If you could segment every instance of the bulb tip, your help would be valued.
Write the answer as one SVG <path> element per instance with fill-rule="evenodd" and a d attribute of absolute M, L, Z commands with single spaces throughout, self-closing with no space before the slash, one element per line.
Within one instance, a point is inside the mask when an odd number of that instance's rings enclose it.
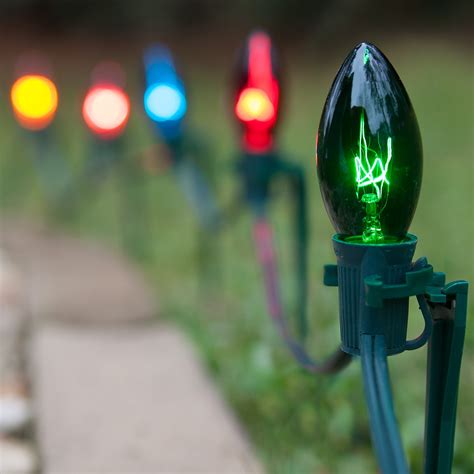
<path fill-rule="evenodd" d="M 367 42 L 366 43 L 365 41 L 358 44 L 357 45 L 354 49 L 356 50 L 363 49 L 367 49 L 370 51 L 374 51 L 374 50 L 378 51 L 379 49 L 373 43 Z"/>

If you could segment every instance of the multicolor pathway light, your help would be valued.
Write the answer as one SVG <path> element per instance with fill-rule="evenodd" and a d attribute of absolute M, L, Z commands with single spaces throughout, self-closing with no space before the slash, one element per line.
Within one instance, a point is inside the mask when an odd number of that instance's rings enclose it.
<path fill-rule="evenodd" d="M 21 128 L 26 143 L 30 145 L 33 157 L 32 161 L 40 181 L 42 190 L 46 198 L 48 210 L 54 218 L 60 217 L 58 212 L 62 210 L 65 203 L 61 201 L 61 195 L 70 183 L 70 171 L 66 161 L 59 151 L 54 136 L 54 119 L 58 108 L 59 98 L 58 90 L 51 76 L 47 59 L 37 53 L 29 53 L 20 57 L 17 66 L 17 74 L 10 91 L 10 99 L 14 117 Z"/>
<path fill-rule="evenodd" d="M 144 65 L 145 90 L 143 99 L 144 109 L 154 128 L 157 135 L 164 145 L 164 150 L 178 182 L 195 213 L 202 228 L 209 231 L 214 229 L 219 225 L 220 217 L 216 201 L 207 178 L 202 168 L 208 158 L 208 149 L 203 144 L 202 137 L 194 135 L 185 124 L 185 120 L 187 109 L 187 98 L 184 84 L 176 69 L 171 52 L 168 48 L 160 44 L 155 44 L 146 50 L 143 57 Z"/>
<path fill-rule="evenodd" d="M 112 61 L 103 61 L 95 66 L 91 73 L 91 84 L 85 95 L 82 105 L 82 115 L 86 125 L 95 136 L 101 140 L 112 141 L 118 139 L 125 130 L 129 119 L 131 110 L 130 99 L 125 89 L 126 78 L 125 73 L 122 67 L 119 63 Z"/>
<path fill-rule="evenodd" d="M 151 47 L 146 50 L 144 56 L 145 77 L 146 87 L 144 95 L 144 105 L 145 111 L 148 116 L 154 123 L 161 137 L 166 141 L 171 141 L 182 136 L 183 130 L 183 122 L 187 109 L 187 103 L 185 89 L 184 85 L 176 70 L 171 53 L 166 47 L 158 44 Z"/>
<path fill-rule="evenodd" d="M 131 112 L 131 106 L 130 99 L 125 89 L 125 74 L 119 63 L 107 61 L 98 64 L 91 73 L 91 85 L 85 94 L 82 106 L 82 117 L 91 134 L 88 155 L 83 174 L 80 180 L 80 193 L 87 189 L 87 195 L 95 187 L 109 176 L 117 181 L 117 195 L 119 203 L 119 215 L 123 244 L 126 249 L 135 257 L 144 258 L 146 251 L 143 240 L 147 234 L 148 206 L 143 177 L 140 168 L 135 161 L 127 156 L 126 149 L 126 131 Z"/>
<path fill-rule="evenodd" d="M 81 181 L 97 182 L 102 179 L 113 169 L 124 161 L 124 133 L 130 117 L 130 99 L 124 88 L 125 75 L 120 65 L 114 62 L 101 62 L 91 72 L 91 84 L 84 97 L 82 105 L 82 117 L 91 134 L 89 158 L 85 165 L 85 173 Z"/>
<path fill-rule="evenodd" d="M 424 257 L 412 264 L 417 238 L 407 232 L 414 214 L 421 186 L 422 164 L 421 138 L 413 108 L 398 75 L 383 54 L 374 45 L 362 43 L 350 53 L 336 76 L 323 111 L 317 139 L 317 169 L 323 200 L 337 234 L 332 238 L 338 264 L 325 267 L 325 285 L 339 287 L 339 296 L 342 349 L 349 354 L 361 356 L 363 375 L 373 443 L 383 474 L 407 473 L 408 469 L 394 412 L 386 357 L 429 344 L 425 438 L 425 472 L 442 474 L 451 471 L 458 385 L 467 311 L 467 282 L 461 281 L 446 284 L 444 274 L 435 272 Z M 417 339 L 407 341 L 408 301 L 410 296 L 416 296 L 425 322 L 425 328 Z"/>
<path fill-rule="evenodd" d="M 266 293 L 268 312 L 274 321 L 281 337 L 302 366 L 316 373 L 328 373 L 340 370 L 350 362 L 351 357 L 339 349 L 328 359 L 321 362 L 313 360 L 306 351 L 303 344 L 307 331 L 306 315 L 307 297 L 307 222 L 306 187 L 303 169 L 296 164 L 286 159 L 277 149 L 274 136 L 274 130 L 280 116 L 281 92 L 281 82 L 276 49 L 269 35 L 261 30 L 250 34 L 239 53 L 234 84 L 234 112 L 242 130 L 242 149 L 238 163 L 238 170 L 242 180 L 245 199 L 255 217 L 254 236 L 258 257 L 262 270 Z M 287 322 L 287 315 L 281 300 L 275 250 L 273 244 L 272 228 L 268 218 L 268 209 L 271 199 L 271 193 L 274 183 L 283 180 L 291 187 L 294 203 L 295 258 L 297 274 L 296 280 L 298 328 L 300 341 L 293 337 Z"/>

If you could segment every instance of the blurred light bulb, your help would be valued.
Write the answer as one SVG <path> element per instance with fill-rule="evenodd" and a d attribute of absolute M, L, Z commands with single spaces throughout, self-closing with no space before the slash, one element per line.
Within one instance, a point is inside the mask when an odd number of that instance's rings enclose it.
<path fill-rule="evenodd" d="M 187 106 L 185 96 L 178 87 L 174 87 L 166 84 L 153 84 L 145 91 L 144 101 L 144 105 L 146 113 L 152 120 L 160 122 L 180 120 L 185 115 Z"/>
<path fill-rule="evenodd" d="M 256 31 L 249 36 L 240 52 L 237 65 L 234 111 L 237 118 L 243 126 L 244 134 L 244 148 L 251 153 L 267 153 L 273 145 L 273 129 L 277 123 L 280 99 L 280 81 L 275 49 L 268 34 L 261 31 Z"/>
<path fill-rule="evenodd" d="M 415 114 L 407 94 L 396 72 L 382 53 L 374 45 L 362 43 L 351 52 L 338 72 L 327 99 L 319 128 L 317 142 L 317 168 L 323 200 L 332 222 L 337 232 L 346 236 L 352 236 L 352 241 L 371 244 L 395 242 L 404 238 L 414 214 L 421 186 L 422 168 L 422 152 L 421 139 Z"/>
<path fill-rule="evenodd" d="M 166 46 L 160 44 L 156 44 L 149 47 L 144 53 L 145 92 L 144 97 L 144 108 L 147 115 L 154 123 L 155 127 L 161 137 L 166 141 L 171 141 L 181 138 L 183 131 L 183 123 L 187 110 L 187 103 L 185 87 L 176 69 L 171 52 Z"/>
<path fill-rule="evenodd" d="M 88 127 L 95 133 L 103 138 L 115 138 L 122 133 L 128 121 L 130 113 L 130 102 L 126 93 L 120 88 L 114 85 L 98 85 L 90 89 L 85 98 L 82 109 L 83 117 Z"/>
<path fill-rule="evenodd" d="M 49 78 L 39 75 L 25 75 L 16 80 L 11 89 L 11 101 L 15 115 L 19 123 L 24 127 L 33 130 L 39 130 L 48 126 L 53 119 L 57 109 L 58 103 L 58 93 L 55 85 Z"/>
<path fill-rule="evenodd" d="M 275 114 L 275 108 L 265 92 L 256 88 L 246 88 L 241 93 L 238 99 L 235 109 L 237 115 L 240 120 L 247 122 L 253 120 L 259 120 L 257 121 L 265 122 L 273 119 Z"/>

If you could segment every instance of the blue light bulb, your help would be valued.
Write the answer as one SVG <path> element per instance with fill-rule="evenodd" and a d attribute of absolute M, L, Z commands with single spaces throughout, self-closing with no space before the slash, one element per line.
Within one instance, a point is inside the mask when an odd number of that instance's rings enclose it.
<path fill-rule="evenodd" d="M 145 82 L 144 106 L 146 114 L 154 123 L 157 131 L 162 138 L 166 140 L 174 140 L 182 135 L 182 122 L 187 110 L 187 103 L 185 89 L 184 85 L 176 70 L 171 53 L 165 46 L 157 44 L 151 47 L 146 50 L 144 56 Z"/>
<path fill-rule="evenodd" d="M 146 91 L 144 97 L 144 105 L 147 115 L 153 120 L 157 122 L 176 121 L 184 117 L 187 107 L 186 99 L 183 92 L 175 85 L 156 83 L 149 86 Z"/>

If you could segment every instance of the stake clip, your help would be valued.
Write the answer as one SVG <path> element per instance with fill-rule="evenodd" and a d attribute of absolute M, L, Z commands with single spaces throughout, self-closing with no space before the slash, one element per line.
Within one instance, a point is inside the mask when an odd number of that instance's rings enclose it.
<path fill-rule="evenodd" d="M 426 264 L 426 266 L 418 270 L 409 271 L 405 275 L 406 283 L 400 284 L 384 284 L 380 275 L 377 274 L 368 276 L 364 278 L 366 297 L 366 304 L 372 307 L 379 308 L 383 307 L 384 300 L 391 299 L 397 299 L 424 294 L 428 285 L 432 284 L 434 274 L 432 265 Z"/>

